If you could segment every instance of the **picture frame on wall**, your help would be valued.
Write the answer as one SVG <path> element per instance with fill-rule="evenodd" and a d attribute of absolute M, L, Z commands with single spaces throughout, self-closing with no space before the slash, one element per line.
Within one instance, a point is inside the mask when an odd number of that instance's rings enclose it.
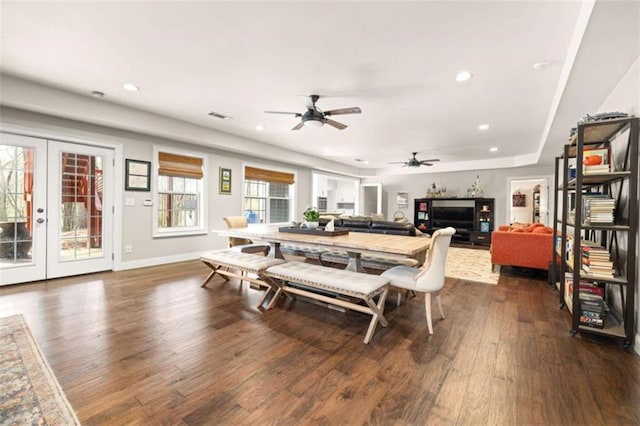
<path fill-rule="evenodd" d="M 526 194 L 516 193 L 515 192 L 512 196 L 512 207 L 525 207 L 526 205 Z"/>
<path fill-rule="evenodd" d="M 129 159 L 125 159 L 125 191 L 141 191 L 150 192 L 150 180 L 151 162 L 147 161 Z"/>
<path fill-rule="evenodd" d="M 409 204 L 409 196 L 407 192 L 398 192 L 397 195 L 397 208 L 401 208 L 404 209 L 408 208 Z"/>
<path fill-rule="evenodd" d="M 232 169 L 220 167 L 219 170 L 219 194 L 231 194 L 232 188 L 231 183 L 232 173 Z"/>

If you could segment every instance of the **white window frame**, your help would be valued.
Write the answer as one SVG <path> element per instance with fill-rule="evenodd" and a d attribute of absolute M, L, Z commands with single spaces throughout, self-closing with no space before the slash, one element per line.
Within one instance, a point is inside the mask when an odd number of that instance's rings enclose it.
<path fill-rule="evenodd" d="M 152 214 L 152 234 L 153 238 L 159 238 L 207 234 L 208 218 L 209 169 L 208 164 L 208 155 L 198 152 L 190 152 L 169 147 L 153 145 L 153 157 L 152 192 L 153 201 Z M 161 229 L 158 226 L 158 185 L 159 153 L 164 152 L 179 155 L 194 157 L 202 159 L 203 176 L 200 180 L 200 193 L 198 209 L 199 226 Z"/>
<path fill-rule="evenodd" d="M 289 198 L 290 202 L 289 220 L 285 222 L 269 223 L 264 223 L 267 225 L 278 225 L 289 224 L 296 219 L 297 204 L 296 203 L 296 190 L 297 174 L 294 170 L 278 167 L 263 164 L 249 163 L 242 163 L 242 194 L 241 205 L 242 213 L 244 214 L 245 199 L 247 198 L 246 189 L 245 167 L 247 166 L 252 167 L 286 173 L 290 173 L 294 175 L 294 183 L 290 185 L 290 194 Z M 266 196 L 265 216 L 268 221 L 269 214 L 269 203 L 270 197 Z"/>

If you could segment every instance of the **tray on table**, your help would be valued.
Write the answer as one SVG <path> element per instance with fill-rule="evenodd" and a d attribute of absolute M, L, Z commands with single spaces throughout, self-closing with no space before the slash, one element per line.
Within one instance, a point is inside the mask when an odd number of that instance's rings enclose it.
<path fill-rule="evenodd" d="M 280 232 L 284 232 L 304 234 L 310 235 L 329 236 L 333 236 L 346 235 L 350 232 L 346 229 L 337 228 L 333 231 L 325 231 L 324 227 L 310 228 L 302 228 L 289 226 L 287 227 L 280 227 L 279 230 Z"/>

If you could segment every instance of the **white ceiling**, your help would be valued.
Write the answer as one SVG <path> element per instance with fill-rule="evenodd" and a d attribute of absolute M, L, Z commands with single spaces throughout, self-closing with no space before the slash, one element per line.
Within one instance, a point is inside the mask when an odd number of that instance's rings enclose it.
<path fill-rule="evenodd" d="M 603 2 L 591 9 L 592 2 L 567 1 L 385 2 L 59 2 L 1 2 L 1 73 L 87 96 L 96 89 L 106 94 L 102 101 L 127 106 L 352 166 L 376 174 L 407 171 L 388 162 L 405 160 L 416 150 L 419 158 L 441 158 L 439 165 L 419 170 L 440 171 L 547 163 L 559 148 L 575 121 L 596 108 L 638 55 L 638 2 Z M 359 105 L 363 114 L 332 117 L 350 127 L 341 132 L 329 126 L 291 131 L 298 122 L 293 116 L 264 114 L 264 110 L 305 111 L 299 95 L 320 94 L 319 106 L 325 110 Z M 619 66 L 613 70 L 599 66 L 596 75 L 589 49 L 620 49 Z M 459 70 L 470 70 L 475 77 L 460 84 L 454 78 Z M 577 101 L 586 90 L 599 96 L 588 103 Z M 123 82 L 135 83 L 141 91 L 133 93 L 122 90 Z M 604 46 L 606 37 L 618 37 L 625 45 Z M 234 119 L 221 120 L 207 116 L 213 110 Z M 534 62 L 550 61 L 548 68 L 536 72 Z M 491 124 L 489 131 L 478 131 L 478 124 Z M 254 126 L 263 125 L 267 130 L 258 133 Z M 123 129 L 135 125 L 122 121 Z"/>

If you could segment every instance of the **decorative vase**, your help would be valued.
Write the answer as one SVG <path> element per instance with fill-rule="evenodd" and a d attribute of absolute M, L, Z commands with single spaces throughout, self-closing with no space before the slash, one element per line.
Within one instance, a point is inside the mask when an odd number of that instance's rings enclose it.
<path fill-rule="evenodd" d="M 319 222 L 317 221 L 305 221 L 305 227 L 308 229 L 314 229 L 318 227 L 319 226 Z"/>

